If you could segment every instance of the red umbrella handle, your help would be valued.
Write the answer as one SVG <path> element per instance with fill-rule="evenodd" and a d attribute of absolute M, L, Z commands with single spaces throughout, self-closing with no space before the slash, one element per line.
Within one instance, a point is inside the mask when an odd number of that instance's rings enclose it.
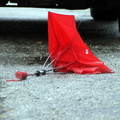
<path fill-rule="evenodd" d="M 27 72 L 17 71 L 15 74 L 16 78 L 17 78 L 19 79 L 6 80 L 7 81 L 19 81 L 25 79 L 26 79 L 29 74 Z"/>
<path fill-rule="evenodd" d="M 45 75 L 46 74 L 46 70 L 42 70 L 40 71 L 36 71 L 36 73 L 34 74 L 29 74 L 26 72 L 22 71 L 18 71 L 15 73 L 15 77 L 19 79 L 6 80 L 7 82 L 12 81 L 18 81 L 23 80 L 27 78 L 27 76 L 31 76 L 36 75 L 36 76 Z"/>

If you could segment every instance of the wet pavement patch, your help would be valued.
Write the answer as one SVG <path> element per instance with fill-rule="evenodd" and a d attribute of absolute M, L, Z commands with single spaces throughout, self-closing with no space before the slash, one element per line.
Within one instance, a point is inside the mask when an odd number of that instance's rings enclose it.
<path fill-rule="evenodd" d="M 1 97 L 0 95 L 0 120 L 4 119 L 3 118 L 3 114 L 9 110 L 3 106 L 5 105 L 3 103 L 6 97 Z M 1 89 L 3 88 L 2 83 L 1 81 L 0 84 L 0 93 L 2 90 Z"/>
<path fill-rule="evenodd" d="M 8 112 L 9 110 L 10 109 L 6 108 L 1 104 L 0 105 L 0 120 L 4 120 L 4 113 Z M 1 97 L 0 100 L 1 102 Z"/>
<path fill-rule="evenodd" d="M 0 115 L 5 112 L 2 102 L 3 102 L 5 98 L 4 97 L 0 97 Z"/>
<path fill-rule="evenodd" d="M 0 97 L 0 120 L 2 120 L 3 117 L 3 113 L 7 112 L 7 109 L 4 107 L 3 102 L 5 99 L 5 97 Z M 1 88 L 0 87 L 0 89 L 1 89 Z"/>

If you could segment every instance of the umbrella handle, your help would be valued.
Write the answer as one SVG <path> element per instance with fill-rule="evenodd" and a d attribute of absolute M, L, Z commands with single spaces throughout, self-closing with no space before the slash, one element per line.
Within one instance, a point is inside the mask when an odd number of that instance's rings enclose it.
<path fill-rule="evenodd" d="M 19 79 L 6 80 L 7 82 L 12 81 L 19 81 L 27 78 L 27 76 L 32 76 L 37 75 L 35 76 L 45 75 L 46 74 L 46 70 L 42 70 L 40 71 L 36 71 L 36 73 L 34 74 L 28 74 L 27 72 L 17 71 L 15 74 L 16 78 L 17 78 Z"/>

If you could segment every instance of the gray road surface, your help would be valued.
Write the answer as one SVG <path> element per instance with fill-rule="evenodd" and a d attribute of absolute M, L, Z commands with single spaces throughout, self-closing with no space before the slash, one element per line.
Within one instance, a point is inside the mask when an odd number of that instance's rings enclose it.
<path fill-rule="evenodd" d="M 0 8 L 0 70 L 1 71 L 0 78 L 0 119 L 3 120 L 119 120 L 120 118 L 120 35 L 118 32 L 117 21 L 93 21 L 89 14 L 89 10 L 83 11 L 77 11 L 41 9 L 35 8 L 24 9 Z M 5 80 L 10 79 L 14 79 L 14 73 L 19 70 L 20 71 L 25 71 L 29 73 L 33 73 L 37 70 L 41 68 L 41 65 L 47 56 L 47 12 L 50 10 L 59 13 L 74 14 L 78 25 L 80 19 L 82 21 L 78 30 L 86 43 L 91 49 L 96 56 L 103 61 L 104 61 L 107 66 L 112 69 L 116 73 L 110 74 L 82 75 L 76 74 L 55 73 L 51 72 L 43 76 L 37 77 L 29 77 L 25 80 L 17 82 L 5 82 Z"/>

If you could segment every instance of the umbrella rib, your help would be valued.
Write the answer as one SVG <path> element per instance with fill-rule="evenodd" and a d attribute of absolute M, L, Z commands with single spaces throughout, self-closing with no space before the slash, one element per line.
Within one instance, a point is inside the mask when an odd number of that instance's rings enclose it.
<path fill-rule="evenodd" d="M 58 70 L 62 68 L 70 65 L 76 62 L 76 61 L 69 63 L 65 65 L 53 68 L 53 69 L 57 69 Z"/>
<path fill-rule="evenodd" d="M 42 67 L 42 71 L 44 69 L 48 61 L 51 56 L 51 53 L 47 58 Z"/>
<path fill-rule="evenodd" d="M 59 55 L 62 55 L 69 47 L 66 48 L 66 49 L 55 58 L 44 68 L 46 69 L 57 59 L 61 56 Z"/>
<path fill-rule="evenodd" d="M 78 24 L 77 29 L 78 30 L 83 20 L 83 16 L 84 18 L 85 14 L 83 14 L 81 19 L 80 19 Z"/>
<path fill-rule="evenodd" d="M 60 55 L 59 55 L 49 63 L 45 68 L 45 69 L 49 67 Z"/>
<path fill-rule="evenodd" d="M 76 62 L 75 60 L 74 62 L 70 63 L 67 64 L 62 66 L 56 67 L 52 69 L 47 70 L 47 71 L 51 71 L 57 69 L 58 70 L 62 68 L 70 65 Z"/>

